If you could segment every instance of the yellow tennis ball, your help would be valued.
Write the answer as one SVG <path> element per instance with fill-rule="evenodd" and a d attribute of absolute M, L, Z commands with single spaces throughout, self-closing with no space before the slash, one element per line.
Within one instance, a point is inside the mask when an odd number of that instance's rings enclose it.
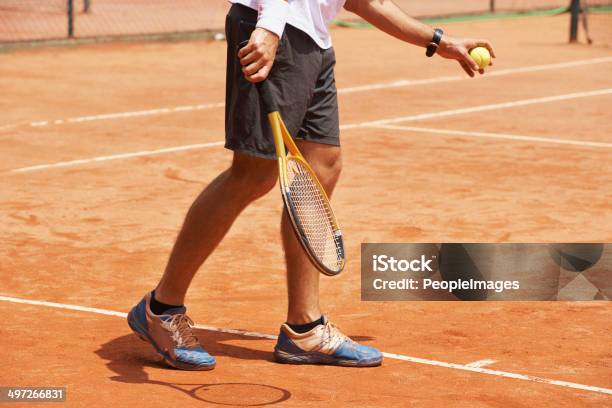
<path fill-rule="evenodd" d="M 487 48 L 483 47 L 477 47 L 472 49 L 469 53 L 471 57 L 481 69 L 485 69 L 489 65 L 491 61 L 491 56 Z"/>

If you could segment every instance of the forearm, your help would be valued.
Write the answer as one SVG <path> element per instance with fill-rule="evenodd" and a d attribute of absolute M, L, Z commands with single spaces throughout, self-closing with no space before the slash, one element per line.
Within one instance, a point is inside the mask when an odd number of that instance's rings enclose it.
<path fill-rule="evenodd" d="M 426 47 L 433 37 L 434 31 L 431 27 L 409 16 L 390 0 L 347 0 L 344 8 L 356 14 L 382 31 L 400 40 L 419 46 Z"/>

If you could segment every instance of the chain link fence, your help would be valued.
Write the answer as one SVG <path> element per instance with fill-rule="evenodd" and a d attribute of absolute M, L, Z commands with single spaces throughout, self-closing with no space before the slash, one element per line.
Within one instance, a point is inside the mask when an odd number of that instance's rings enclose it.
<path fill-rule="evenodd" d="M 209 36 L 223 31 L 224 17 L 230 5 L 227 0 L 0 0 L 0 47 L 56 42 L 93 41 L 128 38 L 181 38 Z M 393 0 L 409 14 L 419 18 L 430 18 L 469 15 L 484 15 L 493 13 L 520 12 L 526 13 L 543 10 L 558 12 L 569 11 L 571 0 Z M 612 7 L 612 0 L 588 0 L 588 7 Z M 359 17 L 342 10 L 337 22 L 356 21 Z M 580 0 L 584 5 L 587 0 Z"/>

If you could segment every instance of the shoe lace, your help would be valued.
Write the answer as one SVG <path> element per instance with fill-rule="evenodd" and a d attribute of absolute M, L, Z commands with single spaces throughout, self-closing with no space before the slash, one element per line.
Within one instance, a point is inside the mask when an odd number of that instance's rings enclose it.
<path fill-rule="evenodd" d="M 163 322 L 162 326 L 171 333 L 171 336 L 175 345 L 178 347 L 194 348 L 200 344 L 197 338 L 193 333 L 192 328 L 194 323 L 186 314 L 176 314 Z"/>
<path fill-rule="evenodd" d="M 351 343 L 354 343 L 352 339 L 342 333 L 338 327 L 328 321 L 324 326 L 324 330 L 322 336 L 322 347 L 331 349 L 332 350 L 336 350 L 343 342 L 347 341 Z"/>

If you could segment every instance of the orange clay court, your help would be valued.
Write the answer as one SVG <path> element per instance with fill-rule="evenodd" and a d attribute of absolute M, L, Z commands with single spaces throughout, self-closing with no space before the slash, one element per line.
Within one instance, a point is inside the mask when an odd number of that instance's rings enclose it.
<path fill-rule="evenodd" d="M 274 337 L 286 311 L 285 280 L 278 223 L 282 207 L 277 189 L 247 209 L 195 279 L 187 300 L 190 314 L 200 325 L 196 335 L 218 362 L 214 372 L 187 372 L 166 368 L 149 345 L 140 341 L 128 328 L 124 313 L 157 282 L 188 206 L 201 189 L 230 162 L 231 153 L 222 146 L 224 131 L 225 43 L 221 41 L 113 44 L 27 50 L 0 54 L 1 225 L 0 344 L 3 365 L 0 386 L 67 386 L 67 406 L 304 406 L 612 407 L 612 305 L 608 302 L 360 302 L 360 243 L 370 242 L 612 242 L 612 24 L 592 25 L 593 45 L 567 44 L 568 15 L 451 23 L 445 28 L 456 35 L 483 36 L 493 41 L 498 57 L 485 76 L 470 80 L 454 62 L 425 58 L 419 48 L 402 44 L 373 29 L 334 28 L 342 134 L 344 171 L 332 202 L 346 238 L 348 266 L 339 277 L 321 279 L 323 308 L 349 336 L 387 352 L 383 366 L 369 369 L 281 365 L 272 361 Z"/>

